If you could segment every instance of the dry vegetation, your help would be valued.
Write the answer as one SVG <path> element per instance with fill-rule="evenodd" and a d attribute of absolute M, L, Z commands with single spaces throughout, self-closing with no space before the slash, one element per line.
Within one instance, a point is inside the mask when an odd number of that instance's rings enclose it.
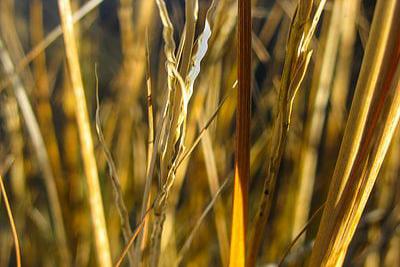
<path fill-rule="evenodd" d="M 0 266 L 218 266 L 229 267 L 280 266 L 342 266 L 387 267 L 400 266 L 400 98 L 400 0 L 279 0 L 273 1 L 217 0 L 0 0 Z"/>

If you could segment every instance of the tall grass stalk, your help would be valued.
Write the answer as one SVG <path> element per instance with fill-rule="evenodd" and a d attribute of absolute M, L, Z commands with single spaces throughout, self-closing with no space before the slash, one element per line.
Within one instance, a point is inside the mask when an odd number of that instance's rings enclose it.
<path fill-rule="evenodd" d="M 167 200 L 176 177 L 177 164 L 184 151 L 184 143 L 186 131 L 186 126 L 188 105 L 193 93 L 194 83 L 200 72 L 200 65 L 208 49 L 208 42 L 211 36 L 210 15 L 216 5 L 212 2 L 207 12 L 204 28 L 197 40 L 197 47 L 193 50 L 194 42 L 194 32 L 198 14 L 198 2 L 194 0 L 186 2 L 186 21 L 182 38 L 177 53 L 175 53 L 175 42 L 173 36 L 173 26 L 168 14 L 164 1 L 157 1 L 163 26 L 163 35 L 165 43 L 164 49 L 167 61 L 166 65 L 168 76 L 167 86 L 168 90 L 168 98 L 167 107 L 163 113 L 163 137 L 160 141 L 161 146 L 160 169 L 161 178 L 159 182 L 160 191 L 157 196 L 154 209 L 155 219 L 152 235 L 152 241 L 150 253 L 151 266 L 157 266 L 159 258 L 162 232 L 166 216 Z"/>
<path fill-rule="evenodd" d="M 322 28 L 318 50 L 316 54 L 316 63 L 314 68 L 313 79 L 308 99 L 307 118 L 305 122 L 299 157 L 296 161 L 295 171 L 294 174 L 298 180 L 298 185 L 295 199 L 292 238 L 296 235 L 307 221 L 313 192 L 314 181 L 316 176 L 316 171 L 318 155 L 318 150 L 324 126 L 328 101 L 332 87 L 332 82 L 336 68 L 336 61 L 341 33 L 341 29 L 340 24 L 345 17 L 343 0 L 334 0 L 331 13 L 325 15 L 326 20 Z"/>
<path fill-rule="evenodd" d="M 312 52 L 310 48 L 310 43 L 322 12 L 326 1 L 319 1 L 316 11 L 313 13 L 313 7 L 314 1 L 305 0 L 299 2 L 293 18 L 286 48 L 286 54 L 283 72 L 281 80 L 277 104 L 275 106 L 271 137 L 269 145 L 269 151 L 267 163 L 267 174 L 265 180 L 261 198 L 251 235 L 247 266 L 251 267 L 255 265 L 257 256 L 261 246 L 262 239 L 269 216 L 275 189 L 276 181 L 286 142 L 289 129 L 293 103 L 296 94 L 300 87 L 308 67 L 311 57 Z"/>
<path fill-rule="evenodd" d="M 344 16 L 340 26 L 341 30 L 341 36 L 338 54 L 337 65 L 334 78 L 332 82 L 332 91 L 330 101 L 331 108 L 327 120 L 326 131 L 327 133 L 325 146 L 328 151 L 330 147 L 335 147 L 338 139 L 340 139 L 344 129 L 344 125 L 347 118 L 346 103 L 347 98 L 350 89 L 351 69 L 354 54 L 357 31 L 356 25 L 360 7 L 360 0 L 355 1 L 344 1 L 342 5 Z"/>
<path fill-rule="evenodd" d="M 0 61 L 1 61 L 5 71 L 11 78 L 13 91 L 25 123 L 34 148 L 39 166 L 43 174 L 44 181 L 49 199 L 50 207 L 55 229 L 56 239 L 62 263 L 67 265 L 70 261 L 70 256 L 62 214 L 61 207 L 53 173 L 43 138 L 40 131 L 39 125 L 32 108 L 25 89 L 21 80 L 15 72 L 15 69 L 10 56 L 4 46 L 2 39 L 0 39 Z"/>
<path fill-rule="evenodd" d="M 380 168 L 399 121 L 400 115 L 400 67 L 398 67 L 396 73 L 395 79 L 392 84 L 390 100 L 382 114 L 382 124 L 379 128 L 376 135 L 376 144 L 370 145 L 369 158 L 361 164 L 364 166 L 353 170 L 345 187 L 337 205 L 330 215 L 333 220 L 328 227 L 327 236 L 323 238 L 328 247 L 323 253 L 321 258 L 311 258 L 310 266 L 341 266 L 343 262 L 348 247 L 352 238 L 376 179 Z M 315 246 L 319 244 L 320 240 L 314 247 L 313 253 L 321 253 L 319 247 Z"/>
<path fill-rule="evenodd" d="M 36 109 L 38 121 L 44 140 L 46 140 L 46 146 L 56 181 L 56 185 L 59 193 L 62 205 L 65 205 L 65 183 L 66 179 L 62 170 L 60 154 L 57 141 L 55 128 L 53 122 L 53 113 L 50 101 L 50 96 L 51 92 L 50 87 L 50 81 L 47 69 L 47 62 L 45 52 L 39 54 L 33 61 L 33 73 L 37 90 L 35 91 L 34 95 L 37 99 Z M 35 45 L 41 41 L 44 35 L 43 22 L 43 4 L 41 0 L 32 0 L 31 17 L 31 35 L 32 43 Z"/>
<path fill-rule="evenodd" d="M 276 0 L 272 1 L 230 0 L 210 1 L 188 0 L 56 0 L 57 9 L 48 9 L 47 0 L 0 0 L 0 161 L 9 155 L 15 159 L 10 169 L 2 176 L 20 243 L 20 259 L 25 266 L 148 266 L 152 267 L 191 266 L 252 267 L 263 265 L 324 267 L 329 266 L 354 265 L 368 267 L 400 265 L 398 229 L 400 206 L 400 180 L 396 179 L 400 168 L 399 130 L 393 131 L 399 120 L 400 0 Z M 5 210 L 2 223 L 7 229 L 5 235 L 0 235 L 0 266 L 16 265 L 13 237 Z"/>
<path fill-rule="evenodd" d="M 148 179 L 152 168 L 152 157 L 154 149 L 155 137 L 154 113 L 153 102 L 152 90 L 153 90 L 151 77 L 150 62 L 150 58 L 149 43 L 148 34 L 146 31 L 146 78 L 147 100 L 147 107 L 148 129 L 148 136 L 147 140 L 148 142 L 146 158 L 146 169 L 145 186 L 145 190 L 143 194 L 143 201 L 140 214 L 142 219 L 144 217 L 145 213 L 150 207 L 151 200 L 150 191 L 149 192 L 152 178 Z M 148 215 L 144 220 L 143 231 L 139 233 L 135 256 L 136 265 L 139 265 L 141 262 L 141 252 L 146 248 L 148 241 L 149 224 L 150 222 Z"/>
<path fill-rule="evenodd" d="M 248 187 L 250 171 L 249 167 L 250 161 L 250 130 L 251 110 L 250 106 L 251 100 L 251 34 L 252 30 L 251 15 L 251 1 L 243 0 L 238 0 L 238 85 L 236 123 L 236 133 L 235 168 L 233 199 L 233 206 L 231 232 L 230 250 L 229 267 L 244 267 L 246 256 L 246 232 L 248 212 Z"/>
<path fill-rule="evenodd" d="M 398 96 L 399 92 L 398 81 L 400 71 L 398 67 L 398 56 L 394 47 L 398 37 L 398 32 L 396 28 L 399 22 L 398 18 L 395 14 L 399 11 L 400 5 L 397 1 L 378 1 L 375 11 L 370 34 L 351 109 L 338 158 L 330 187 L 326 205 L 316 239 L 309 266 L 338 266 L 342 264 L 344 257 L 370 193 L 398 120 L 399 115 L 398 104 Z M 396 75 L 388 79 L 388 73 L 393 72 L 397 68 Z"/>
<path fill-rule="evenodd" d="M 76 108 L 76 118 L 78 126 L 82 154 L 87 185 L 90 210 L 96 250 L 97 260 L 97 265 L 107 267 L 112 265 L 109 245 L 102 200 L 97 167 L 93 149 L 93 143 L 91 134 L 91 130 L 87 108 L 84 89 L 81 74 L 77 46 L 74 34 L 72 14 L 69 0 L 59 0 L 58 3 L 62 29 L 63 28 L 65 49 L 70 78 L 75 98 Z"/>

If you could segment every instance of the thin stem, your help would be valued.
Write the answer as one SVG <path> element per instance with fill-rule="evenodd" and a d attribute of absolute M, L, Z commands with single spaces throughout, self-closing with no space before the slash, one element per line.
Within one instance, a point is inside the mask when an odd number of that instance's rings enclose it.
<path fill-rule="evenodd" d="M 79 62 L 77 47 L 73 25 L 73 19 L 69 0 L 59 0 L 58 2 L 62 28 L 64 33 L 64 41 L 69 72 L 75 98 L 76 108 L 76 119 L 77 119 L 84 169 L 86 176 L 90 210 L 97 254 L 98 266 L 108 267 L 112 265 L 108 238 L 105 221 L 101 192 L 99 183 L 99 179 L 94 152 L 88 113 L 86 104 L 85 95 Z"/>
<path fill-rule="evenodd" d="M 238 11 L 239 15 L 238 22 L 238 90 L 236 122 L 236 150 L 235 167 L 233 205 L 229 266 L 234 267 L 244 267 L 246 254 L 245 250 L 247 215 L 248 189 L 248 185 L 250 170 L 250 128 L 251 112 L 250 108 L 251 98 L 251 27 L 251 1 L 243 0 L 239 0 L 238 5 Z"/>
<path fill-rule="evenodd" d="M 17 267 L 21 267 L 21 257 L 19 241 L 17 232 L 16 227 L 11 209 L 7 195 L 4 184 L 2 175 L 2 171 L 0 169 L 0 184 L 1 194 L 4 198 L 4 202 L 9 220 L 13 238 L 14 240 L 15 245 L 16 263 Z M 12 164 L 10 162 L 6 162 L 6 167 L 7 167 Z"/>

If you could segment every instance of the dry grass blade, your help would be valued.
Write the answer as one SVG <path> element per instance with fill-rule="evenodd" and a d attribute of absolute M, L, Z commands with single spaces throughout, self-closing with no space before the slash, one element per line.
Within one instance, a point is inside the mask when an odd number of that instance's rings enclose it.
<path fill-rule="evenodd" d="M 151 206 L 146 212 L 144 217 L 141 220 L 139 224 L 136 228 L 135 232 L 133 234 L 130 238 L 123 250 L 117 261 L 115 265 L 115 267 L 119 267 L 122 263 L 124 258 L 128 252 L 133 243 L 142 229 L 144 225 L 146 218 L 149 214 L 153 207 Z"/>
<path fill-rule="evenodd" d="M 125 242 L 126 244 L 132 235 L 132 231 L 129 222 L 129 215 L 123 198 L 123 194 L 121 189 L 120 182 L 115 164 L 111 153 L 106 144 L 103 133 L 101 128 L 100 113 L 100 107 L 98 87 L 98 81 L 97 68 L 95 72 L 96 78 L 96 129 L 99 140 L 105 154 L 108 165 L 109 170 L 109 174 L 113 187 L 113 191 L 115 200 L 115 204 L 117 208 L 119 214 L 122 231 Z M 133 251 L 129 251 L 129 258 L 132 265 L 133 263 Z"/>
<path fill-rule="evenodd" d="M 336 71 L 332 86 L 332 93 L 330 101 L 331 105 L 331 109 L 328 116 L 326 130 L 327 134 L 325 147 L 336 147 L 336 142 L 341 136 L 347 114 L 345 104 L 350 89 L 352 60 L 354 52 L 356 49 L 355 45 L 357 30 L 356 26 L 359 6 L 360 8 L 360 0 L 355 1 L 343 1 L 343 11 L 345 14 L 343 21 L 341 24 L 341 38 L 339 48 Z"/>
<path fill-rule="evenodd" d="M 150 57 L 149 46 L 148 33 L 146 30 L 146 62 L 147 66 L 146 71 L 146 78 L 147 100 L 148 131 L 148 141 L 146 165 L 146 174 L 145 189 L 143 195 L 143 200 L 141 210 L 141 217 L 144 217 L 145 213 L 150 207 L 150 188 L 151 182 L 152 172 L 152 168 L 154 168 L 154 160 L 152 160 L 154 148 L 154 116 L 152 94 L 152 86 L 150 68 Z M 138 265 L 141 261 L 141 251 L 145 248 L 147 244 L 147 240 L 149 221 L 149 217 L 146 217 L 143 228 L 143 231 L 139 234 L 136 251 L 136 262 Z"/>
<path fill-rule="evenodd" d="M 87 185 L 89 202 L 91 214 L 92 224 L 95 240 L 97 258 L 99 266 L 107 267 L 111 266 L 111 258 L 103 208 L 101 192 L 98 178 L 99 179 L 94 152 L 88 113 L 87 109 L 84 89 L 81 74 L 76 40 L 74 34 L 72 14 L 69 0 L 59 0 L 58 2 L 62 28 L 64 35 L 64 41 L 67 61 L 71 83 L 75 97 L 76 109 L 76 116 L 78 127 L 81 146 L 81 154 L 82 154 Z"/>
<path fill-rule="evenodd" d="M 278 265 L 278 267 L 284 266 L 283 265 L 287 256 L 289 255 L 290 251 L 300 239 L 302 236 L 310 226 L 311 224 L 320 212 L 322 211 L 325 204 L 325 203 L 319 207 L 305 224 L 302 229 L 298 232 L 296 236 L 295 235 L 292 241 L 284 253 Z"/>
<path fill-rule="evenodd" d="M 328 241 L 328 250 L 324 253 L 321 261 L 316 265 L 315 261 L 311 261 L 311 266 L 341 266 L 347 250 L 371 191 L 382 163 L 399 121 L 400 115 L 400 67 L 398 67 L 394 83 L 393 84 L 391 99 L 385 108 L 382 118 L 384 124 L 377 132 L 378 138 L 372 148 L 365 165 L 353 171 L 345 187 L 338 204 L 332 214 L 333 222 L 330 227 L 330 233 L 324 241 Z"/>
<path fill-rule="evenodd" d="M 186 21 L 184 33 L 181 40 L 180 50 L 178 48 L 178 56 L 175 56 L 175 43 L 173 39 L 173 28 L 167 12 L 164 1 L 157 1 L 163 25 L 163 33 L 165 44 L 164 50 L 167 60 L 166 65 L 168 76 L 168 98 L 167 107 L 162 115 L 163 117 L 163 127 L 164 133 L 161 141 L 161 148 L 160 167 L 161 171 L 160 187 L 160 191 L 156 199 L 154 211 L 156 216 L 152 236 L 152 243 L 150 252 L 151 256 L 151 266 L 157 266 L 160 252 L 161 236 L 165 219 L 165 215 L 168 196 L 176 176 L 177 163 L 184 150 L 184 145 L 188 105 L 193 93 L 193 85 L 200 71 L 200 65 L 208 49 L 208 42 L 211 35 L 211 30 L 209 22 L 209 15 L 214 8 L 214 3 L 213 1 L 207 13 L 204 29 L 198 38 L 198 43 L 197 50 L 193 52 L 194 31 L 197 20 L 198 5 L 197 1 L 187 1 L 186 12 Z"/>
<path fill-rule="evenodd" d="M 250 171 L 250 139 L 251 101 L 251 34 L 252 30 L 251 17 L 251 1 L 239 0 L 238 3 L 238 87 L 236 120 L 236 138 L 235 161 L 235 166 L 232 219 L 231 232 L 230 251 L 229 266 L 234 267 L 245 267 L 246 251 L 245 247 L 246 239 L 246 235 L 248 203 L 248 187 Z"/>
<path fill-rule="evenodd" d="M 50 162 L 56 181 L 57 190 L 59 190 L 60 200 L 62 206 L 66 205 L 65 196 L 65 176 L 62 167 L 60 153 L 57 140 L 56 131 L 53 123 L 54 115 L 51 104 L 51 95 L 50 78 L 47 72 L 47 59 L 44 51 L 33 60 L 33 75 L 36 87 L 36 89 L 32 95 L 32 99 L 36 102 L 34 106 L 40 128 L 47 150 Z M 43 22 L 43 5 L 42 0 L 33 0 L 31 10 L 31 40 L 32 44 L 35 44 L 42 40 L 44 35 Z"/>
<path fill-rule="evenodd" d="M 312 196 L 317 164 L 318 152 L 325 120 L 325 115 L 331 90 L 331 84 L 334 77 L 335 67 L 341 33 L 341 29 L 340 24 L 345 17 L 344 9 L 342 0 L 335 0 L 333 4 L 332 11 L 326 22 L 323 26 L 316 58 L 316 65 L 314 69 L 313 80 L 308 102 L 307 119 L 305 122 L 299 158 L 296 163 L 296 170 L 294 174 L 299 182 L 295 203 L 301 203 L 301 205 L 295 205 L 292 233 L 292 235 L 296 235 L 307 220 Z"/>
<path fill-rule="evenodd" d="M 293 102 L 297 92 L 302 82 L 310 61 L 312 52 L 309 47 L 313 35 L 326 1 L 320 1 L 314 14 L 312 16 L 313 5 L 313 1 L 299 1 L 291 26 L 288 41 L 286 48 L 287 50 L 278 98 L 278 102 L 275 108 L 275 117 L 273 121 L 272 132 L 272 137 L 270 141 L 270 146 L 267 164 L 267 173 L 259 208 L 257 212 L 255 224 L 250 242 L 250 248 L 248 256 L 248 266 L 251 267 L 255 265 L 258 252 L 260 248 L 265 227 L 269 217 L 275 188 L 276 181 L 282 157 L 286 143 L 287 135 L 289 128 Z"/>
<path fill-rule="evenodd" d="M 396 109 L 398 93 L 398 78 L 399 46 L 397 26 L 399 21 L 396 15 L 400 8 L 400 4 L 396 1 L 378 1 L 374 16 L 369 40 L 367 46 L 348 121 L 329 191 L 327 202 L 322 219 L 311 258 L 310 266 L 329 266 L 342 264 L 345 254 L 369 195 L 387 148 L 387 143 L 391 141 L 393 124 L 397 124 L 398 116 Z M 397 71 L 394 77 L 394 71 L 397 67 Z M 388 60 L 392 64 L 387 64 Z"/>
<path fill-rule="evenodd" d="M 157 134 L 157 139 L 160 138 L 161 131 L 166 131 L 162 136 L 160 140 L 160 149 L 162 149 L 161 170 L 161 178 L 159 182 L 159 187 L 163 187 L 164 182 L 167 187 L 163 188 L 156 202 L 154 210 L 156 217 L 151 237 L 150 260 L 150 266 L 157 267 L 160 253 L 161 237 L 163 226 L 165 219 L 165 210 L 166 200 L 169 189 L 172 185 L 174 177 L 174 173 L 170 172 L 173 162 L 172 150 L 171 146 L 180 138 L 180 130 L 172 125 L 173 115 L 170 114 L 173 109 L 173 105 L 180 106 L 180 103 L 172 103 L 171 99 L 175 93 L 180 94 L 182 86 L 184 88 L 184 82 L 177 69 L 177 65 L 178 65 L 175 53 L 176 46 L 173 35 L 174 29 L 171 21 L 169 17 L 165 2 L 161 0 L 156 1 L 163 26 L 164 52 L 166 57 L 167 81 L 167 86 L 168 90 L 167 101 L 162 116 L 163 126 Z M 150 186 L 150 180 L 148 175 L 146 183 Z M 155 159 L 153 156 L 152 160 L 154 163 Z"/>
<path fill-rule="evenodd" d="M 1 194 L 4 198 L 4 202 L 9 220 L 13 238 L 15 244 L 15 248 L 16 266 L 19 267 L 21 266 L 21 255 L 19 241 L 13 215 L 12 213 L 10 204 L 8 199 L 3 180 L 3 175 L 8 169 L 12 164 L 12 162 L 11 158 L 8 158 L 5 164 L 0 171 L 0 184 Z"/>
<path fill-rule="evenodd" d="M 43 175 L 44 181 L 49 199 L 51 209 L 52 217 L 55 227 L 56 238 L 59 248 L 60 255 L 62 259 L 62 263 L 67 265 L 70 261 L 70 254 L 67 245 L 65 230 L 58 193 L 56 187 L 55 180 L 43 138 L 41 134 L 38 122 L 33 111 L 33 109 L 30 103 L 25 89 L 21 80 L 14 70 L 14 66 L 8 53 L 4 46 L 2 39 L 0 39 L 0 61 L 2 62 L 5 72 L 11 77 L 12 87 L 24 120 L 35 151 L 38 163 Z"/>

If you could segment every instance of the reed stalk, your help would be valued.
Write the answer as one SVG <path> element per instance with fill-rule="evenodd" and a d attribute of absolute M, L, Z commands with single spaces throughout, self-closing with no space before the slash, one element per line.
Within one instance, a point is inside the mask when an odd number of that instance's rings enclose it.
<path fill-rule="evenodd" d="M 338 52 L 339 42 L 341 38 L 341 29 L 340 24 L 345 17 L 343 0 L 334 0 L 332 10 L 329 15 L 325 13 L 326 21 L 322 28 L 318 50 L 316 54 L 316 63 L 314 69 L 313 79 L 309 95 L 306 119 L 303 131 L 303 137 L 301 143 L 300 154 L 294 163 L 296 164 L 294 173 L 298 182 L 295 199 L 292 234 L 292 238 L 296 235 L 307 221 L 313 192 L 313 188 L 316 175 L 316 169 L 318 162 L 318 151 L 324 126 L 329 96 L 331 95 L 332 83 L 336 69 L 336 59 Z"/>
<path fill-rule="evenodd" d="M 112 265 L 109 245 L 102 200 L 98 172 L 94 152 L 88 113 L 87 109 L 84 89 L 81 74 L 76 40 L 75 40 L 71 7 L 69 0 L 59 0 L 58 2 L 62 28 L 64 35 L 65 50 L 71 83 L 74 94 L 76 107 L 76 118 L 78 126 L 81 150 L 86 178 L 93 233 L 96 247 L 97 263 L 100 266 L 108 267 Z"/>
<path fill-rule="evenodd" d="M 375 11 L 370 33 L 350 113 L 329 191 L 326 205 L 316 239 L 310 261 L 310 266 L 341 266 L 346 252 L 376 178 L 379 169 L 381 165 L 395 128 L 400 114 L 398 108 L 399 93 L 398 82 L 400 71 L 398 67 L 398 57 L 396 43 L 398 33 L 395 29 L 399 22 L 396 15 L 400 7 L 398 1 L 378 1 Z"/>
<path fill-rule="evenodd" d="M 159 181 L 159 186 L 160 190 L 156 198 L 154 210 L 155 220 L 151 239 L 150 258 L 151 259 L 150 266 L 157 266 L 160 254 L 161 244 L 161 238 L 166 217 L 167 200 L 176 177 L 177 164 L 184 151 L 184 143 L 186 131 L 186 126 L 188 105 L 193 93 L 194 83 L 200 72 L 200 65 L 208 50 L 208 42 L 211 35 L 210 16 L 214 9 L 215 4 L 212 2 L 207 12 L 204 28 L 197 40 L 197 47 L 193 50 L 194 42 L 194 34 L 198 13 L 198 1 L 192 0 L 187 2 L 185 11 L 186 19 L 184 31 L 178 51 L 175 53 L 175 42 L 173 36 L 173 26 L 167 11 L 165 2 L 161 0 L 157 2 L 163 24 L 163 35 L 165 43 L 164 49 L 167 61 L 166 65 L 168 76 L 167 86 L 168 90 L 167 103 L 162 114 L 162 127 L 163 137 L 160 141 L 161 154 L 160 161 L 160 170 L 161 178 Z"/>
<path fill-rule="evenodd" d="M 230 249 L 229 267 L 244 267 L 246 255 L 246 235 L 248 203 L 248 187 L 250 170 L 249 166 L 250 162 L 250 130 L 251 110 L 250 106 L 251 102 L 251 36 L 252 29 L 251 16 L 251 1 L 239 0 L 238 4 L 238 82 L 237 106 L 236 121 L 236 135 L 235 168 L 232 217 Z"/>
<path fill-rule="evenodd" d="M 256 216 L 250 241 L 247 266 L 251 267 L 255 265 L 257 256 L 261 246 L 262 239 L 270 213 L 279 169 L 287 139 L 294 98 L 301 85 L 310 62 L 312 51 L 310 48 L 310 43 L 326 1 L 319 1 L 316 11 L 312 14 L 314 1 L 307 0 L 299 2 L 293 18 L 286 48 L 286 54 L 284 67 L 279 89 L 278 101 L 275 106 L 271 137 L 269 145 L 269 151 L 267 163 L 267 173 L 258 210 Z"/>

